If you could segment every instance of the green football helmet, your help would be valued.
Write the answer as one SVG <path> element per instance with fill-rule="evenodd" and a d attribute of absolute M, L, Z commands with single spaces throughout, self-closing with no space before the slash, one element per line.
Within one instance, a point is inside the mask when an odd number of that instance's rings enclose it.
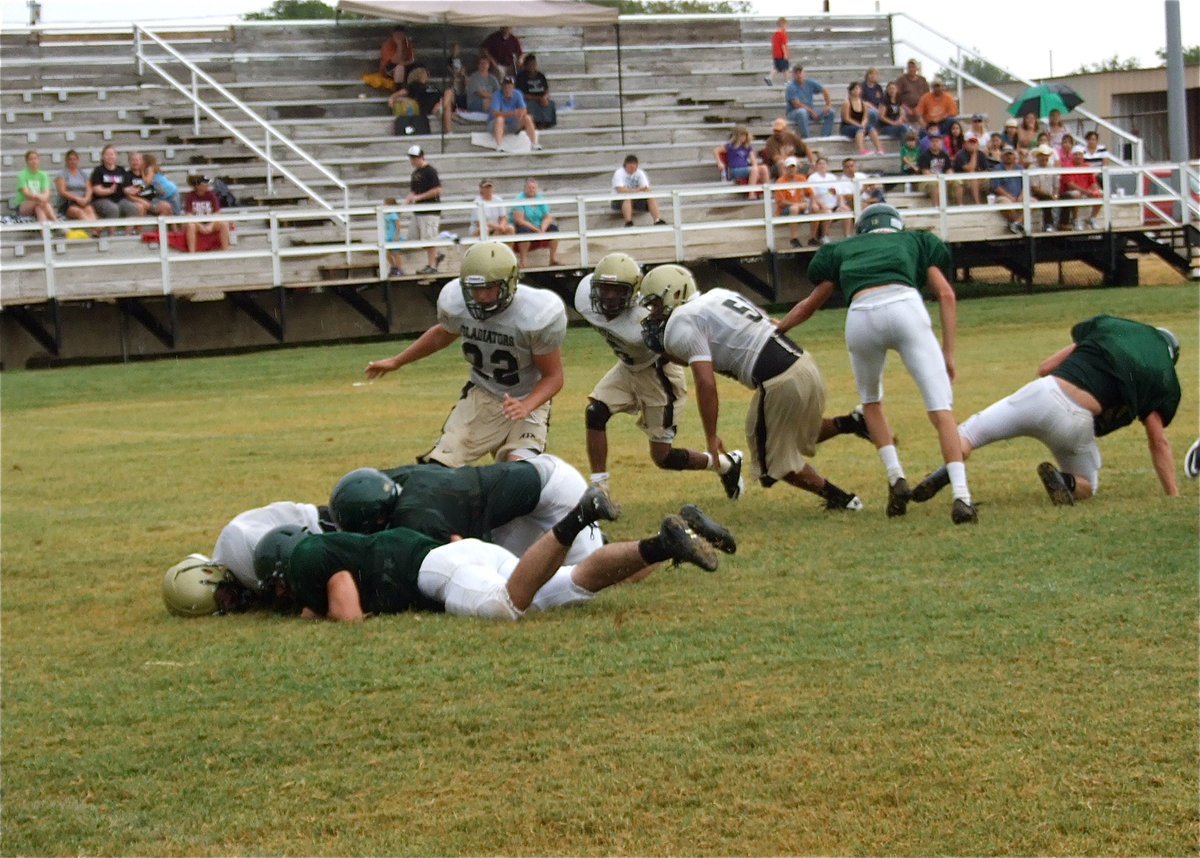
<path fill-rule="evenodd" d="M 204 616 L 219 613 L 219 609 L 216 594 L 219 585 L 234 578 L 224 566 L 214 563 L 203 554 L 193 553 L 167 570 L 163 583 L 162 592 L 164 603 L 169 612 L 178 616 Z"/>
<path fill-rule="evenodd" d="M 519 274 L 519 268 L 516 256 L 508 245 L 497 241 L 485 241 L 473 245 L 464 255 L 460 269 L 460 284 L 465 303 L 471 316 L 479 320 L 484 320 L 505 310 L 514 300 Z M 473 290 L 490 288 L 499 286 L 499 294 L 496 300 L 485 304 L 474 298 Z"/>
<path fill-rule="evenodd" d="M 606 255 L 598 263 L 591 277 L 590 296 L 592 310 L 610 319 L 614 318 L 622 312 L 634 306 L 636 294 L 642 280 L 641 268 L 629 254 L 614 252 Z"/>
<path fill-rule="evenodd" d="M 260 540 L 254 549 L 254 570 L 261 591 L 271 592 L 275 589 L 272 582 L 285 576 L 290 564 L 293 551 L 300 541 L 310 535 L 309 531 L 301 525 L 287 524 L 275 528 L 267 532 Z"/>
<path fill-rule="evenodd" d="M 381 471 L 371 468 L 358 468 L 343 476 L 336 484 L 331 495 L 330 508 L 333 521 L 339 530 L 360 533 L 374 533 L 387 527 L 397 503 L 401 490 L 393 480 Z"/>
<path fill-rule="evenodd" d="M 885 203 L 875 203 L 864 209 L 856 222 L 856 234 L 862 234 L 876 232 L 898 232 L 904 230 L 903 218 L 898 209 Z"/>
<path fill-rule="evenodd" d="M 694 277 L 688 269 L 676 264 L 665 264 L 656 267 L 645 275 L 639 289 L 639 302 L 651 312 L 642 322 L 643 340 L 647 347 L 660 354 L 664 352 L 663 336 L 668 319 L 673 310 L 696 296 L 698 291 Z"/>
<path fill-rule="evenodd" d="M 1157 331 L 1167 344 L 1168 348 L 1173 364 L 1177 364 L 1180 350 L 1180 343 L 1176 335 L 1170 330 L 1164 327 L 1156 327 Z"/>

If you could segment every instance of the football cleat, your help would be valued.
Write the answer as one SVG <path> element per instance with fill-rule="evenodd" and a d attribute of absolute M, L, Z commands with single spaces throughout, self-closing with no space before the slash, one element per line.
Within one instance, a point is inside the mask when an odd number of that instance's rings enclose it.
<path fill-rule="evenodd" d="M 861 511 L 863 508 L 863 504 L 860 498 L 854 495 L 847 495 L 845 499 L 837 498 L 825 500 L 824 509 L 830 511 Z"/>
<path fill-rule="evenodd" d="M 886 511 L 887 517 L 905 516 L 907 505 L 913 494 L 906 479 L 902 477 L 889 485 Z"/>
<path fill-rule="evenodd" d="M 943 465 L 928 475 L 912 489 L 911 500 L 921 503 L 928 501 L 950 482 L 947 468 Z"/>
<path fill-rule="evenodd" d="M 714 521 L 707 516 L 694 504 L 686 504 L 680 510 L 679 516 L 683 519 L 690 529 L 724 553 L 731 554 L 735 553 L 737 548 L 736 541 L 732 533 L 724 526 Z"/>
<path fill-rule="evenodd" d="M 972 504 L 960 498 L 956 498 L 953 503 L 951 516 L 954 524 L 974 523 L 978 523 L 978 515 L 976 507 Z"/>
<path fill-rule="evenodd" d="M 1191 446 L 1185 455 L 1184 466 L 1185 474 L 1192 479 L 1196 479 L 1200 474 L 1200 440 L 1196 440 Z"/>
<path fill-rule="evenodd" d="M 740 497 L 744 489 L 744 481 L 742 475 L 742 466 L 745 454 L 741 451 L 736 450 L 726 454 L 732 463 L 730 469 L 719 476 L 728 499 L 736 500 Z"/>
<path fill-rule="evenodd" d="M 855 407 L 849 414 L 835 419 L 835 423 L 841 432 L 853 434 L 867 441 L 871 441 L 861 403 Z"/>
<path fill-rule="evenodd" d="M 710 572 L 717 570 L 718 560 L 715 547 L 690 529 L 684 519 L 678 515 L 668 515 L 663 519 L 658 536 L 663 547 L 677 565 L 682 562 L 690 562 Z"/>
<path fill-rule="evenodd" d="M 1074 505 L 1074 500 L 1073 494 L 1066 484 L 1061 473 L 1050 462 L 1043 462 L 1037 466 L 1037 473 L 1051 500 L 1054 505 Z"/>
<path fill-rule="evenodd" d="M 601 520 L 614 521 L 620 516 L 620 508 L 608 493 L 605 487 L 598 485 L 592 485 L 587 488 L 582 496 L 579 504 L 584 520 L 587 524 L 593 524 Z"/>

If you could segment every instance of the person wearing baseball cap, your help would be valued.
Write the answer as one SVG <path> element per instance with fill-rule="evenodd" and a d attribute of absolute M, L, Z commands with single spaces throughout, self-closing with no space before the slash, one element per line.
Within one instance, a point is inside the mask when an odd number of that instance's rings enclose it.
<path fill-rule="evenodd" d="M 524 129 L 534 149 L 542 149 L 535 124 L 527 109 L 523 93 L 516 89 L 514 77 L 507 76 L 502 79 L 500 90 L 492 95 L 489 112 L 488 127 L 496 141 L 496 149 L 500 151 L 506 131 L 515 134 Z"/>
<path fill-rule="evenodd" d="M 955 173 L 982 173 L 990 170 L 988 158 L 979 144 L 979 136 L 973 132 L 967 132 L 964 137 L 963 147 L 954 157 L 953 168 Z M 962 206 L 965 194 L 969 194 L 974 205 L 982 205 L 984 193 L 982 179 L 955 182 L 956 203 Z"/>
<path fill-rule="evenodd" d="M 441 189 L 440 178 L 435 168 L 427 162 L 421 145 L 415 144 L 408 149 L 408 155 L 412 169 L 410 180 L 410 191 L 405 200 L 405 204 L 409 205 L 440 202 Z M 437 239 L 440 222 L 440 210 L 414 212 L 413 217 L 413 227 L 408 238 L 429 242 Z M 442 257 L 435 246 L 426 247 L 428 262 L 427 266 L 419 270 L 419 274 L 435 274 L 439 263 Z"/>
<path fill-rule="evenodd" d="M 813 191 L 808 187 L 783 187 L 773 192 L 778 216 L 795 216 L 809 213 Z M 799 159 L 795 156 L 789 156 L 783 159 L 782 170 L 776 184 L 787 185 L 806 181 L 807 176 L 798 172 L 799 168 Z M 793 222 L 788 224 L 790 235 L 790 244 L 794 249 L 802 246 L 799 237 L 799 223 Z M 809 225 L 815 239 L 816 222 Z"/>
<path fill-rule="evenodd" d="M 493 180 L 485 178 L 479 181 L 479 192 L 474 201 L 476 208 L 476 215 L 472 224 L 472 233 L 482 235 L 485 227 L 488 236 L 497 235 L 514 235 L 517 229 L 509 222 L 507 207 L 499 196 L 494 193 Z"/>

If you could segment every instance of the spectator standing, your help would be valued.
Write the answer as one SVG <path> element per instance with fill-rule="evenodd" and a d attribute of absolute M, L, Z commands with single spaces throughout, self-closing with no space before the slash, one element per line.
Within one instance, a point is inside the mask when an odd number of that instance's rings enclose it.
<path fill-rule="evenodd" d="M 508 209 L 501 197 L 495 194 L 492 179 L 482 179 L 479 184 L 479 192 L 474 201 L 477 208 L 477 219 L 472 225 L 472 232 L 483 235 L 481 224 L 485 226 L 488 236 L 497 235 L 512 235 L 516 233 L 515 227 L 508 220 Z"/>
<path fill-rule="evenodd" d="M 772 132 L 766 141 L 762 152 L 763 160 L 773 177 L 781 176 L 783 162 L 789 157 L 804 158 L 807 154 L 807 147 L 801 137 L 791 130 L 785 117 L 778 117 L 773 121 Z"/>
<path fill-rule="evenodd" d="M 530 53 L 525 56 L 515 79 L 517 88 L 524 96 L 527 108 L 536 128 L 541 129 L 554 127 L 557 121 L 556 114 L 556 104 L 550 97 L 550 88 L 545 75 L 538 70 L 536 54 Z"/>
<path fill-rule="evenodd" d="M 943 148 L 943 137 L 939 134 L 928 135 L 929 147 L 918 159 L 918 166 L 921 174 L 934 176 L 953 171 L 953 161 Z M 940 188 L 938 182 L 929 183 L 929 192 L 933 206 L 940 206 Z"/>
<path fill-rule="evenodd" d="M 124 189 L 131 180 L 127 170 L 119 165 L 116 147 L 109 143 L 102 151 L 101 163 L 93 170 L 89 179 L 92 195 L 92 205 L 99 218 L 137 217 L 138 212 L 137 205 L 125 197 Z"/>
<path fill-rule="evenodd" d="M 1064 137 L 1067 133 L 1066 127 L 1062 119 L 1061 112 L 1056 109 L 1051 109 L 1048 114 L 1046 129 L 1050 136 L 1050 145 L 1057 149 L 1061 149 L 1064 142 Z"/>
<path fill-rule="evenodd" d="M 997 203 L 1001 205 L 1021 204 L 1024 198 L 1022 176 L 1016 176 L 996 177 L 990 181 L 991 194 L 995 196 Z M 1000 163 L 993 168 L 993 172 L 1010 172 L 1022 170 L 1023 166 L 1018 162 L 1016 151 L 1011 145 L 1005 145 L 1002 150 Z M 1021 209 L 1004 209 L 1001 214 L 1008 222 L 1008 231 L 1016 235 L 1024 235 L 1025 231 L 1021 222 L 1022 214 Z"/>
<path fill-rule="evenodd" d="M 640 168 L 637 156 L 629 153 L 624 160 L 623 165 L 615 171 L 612 180 L 612 191 L 619 195 L 646 194 L 651 190 L 648 177 L 644 170 Z M 657 201 L 653 196 L 637 198 L 628 197 L 611 201 L 612 210 L 621 212 L 627 228 L 633 226 L 633 215 L 635 211 L 648 212 L 653 220 L 653 225 L 663 225 L 667 224 L 661 217 Z"/>
<path fill-rule="evenodd" d="M 210 179 L 202 175 L 195 175 L 188 178 L 192 191 L 185 197 L 183 207 L 185 215 L 207 217 L 217 214 L 221 209 L 220 200 L 210 187 Z M 185 225 L 186 240 L 188 252 L 196 253 L 199 235 L 203 234 L 207 235 L 214 234 L 218 235 L 220 250 L 229 248 L 230 238 L 229 224 L 221 220 L 210 220 L 202 222 L 190 222 Z"/>
<path fill-rule="evenodd" d="M 58 214 L 65 219 L 94 221 L 98 216 L 91 204 L 92 197 L 87 175 L 79 168 L 80 160 L 78 152 L 73 149 L 66 152 L 64 168 L 56 175 L 55 183 L 58 194 Z"/>
<path fill-rule="evenodd" d="M 777 28 L 771 38 L 772 62 L 772 67 L 768 75 L 763 78 L 768 86 L 775 85 L 776 76 L 781 73 L 786 74 L 790 66 L 790 51 L 786 18 L 780 17 L 777 21 Z"/>
<path fill-rule="evenodd" d="M 906 112 L 906 122 L 913 124 L 922 124 L 915 109 L 919 101 L 929 90 L 928 82 L 920 73 L 920 65 L 916 59 L 908 59 L 906 66 L 906 71 L 895 80 L 897 87 L 899 100 Z"/>
<path fill-rule="evenodd" d="M 18 173 L 16 181 L 16 193 L 13 199 L 13 207 L 20 216 L 34 216 L 39 222 L 58 221 L 59 217 L 51 201 L 52 187 L 48 174 L 40 168 L 40 154 L 32 148 L 25 153 L 25 167 Z"/>
<path fill-rule="evenodd" d="M 489 72 L 491 61 L 485 56 L 480 56 L 476 71 L 467 79 L 466 86 L 467 111 L 474 113 L 485 113 L 489 111 L 493 94 L 500 90 L 500 84 Z"/>
<path fill-rule="evenodd" d="M 490 60 L 495 70 L 495 74 L 502 79 L 515 73 L 522 51 L 520 41 L 512 32 L 510 26 L 504 26 L 490 34 L 480 45 L 481 53 Z"/>
<path fill-rule="evenodd" d="M 939 78 L 934 78 L 931 90 L 922 96 L 917 103 L 916 112 L 924 126 L 934 122 L 938 124 L 940 133 L 944 134 L 948 133 L 950 126 L 957 118 L 958 108 L 956 100 L 946 91 L 944 82 Z"/>
<path fill-rule="evenodd" d="M 954 173 L 984 173 L 990 170 L 987 157 L 980 146 L 978 137 L 972 132 L 968 132 L 965 137 L 963 149 L 954 157 L 953 168 Z M 974 205 L 981 205 L 983 201 L 983 181 L 978 179 L 960 181 L 955 183 L 956 205 L 963 205 L 964 195 L 969 195 Z"/>
<path fill-rule="evenodd" d="M 885 89 L 883 98 L 878 111 L 878 130 L 880 135 L 892 138 L 903 138 L 908 130 L 903 107 L 899 99 L 899 91 L 895 82 L 890 82 Z"/>
<path fill-rule="evenodd" d="M 406 29 L 403 25 L 397 25 L 389 38 L 381 47 L 380 51 L 379 72 L 390 78 L 398 85 L 402 85 L 407 81 L 409 73 L 416 64 L 415 49 L 407 36 Z"/>
<path fill-rule="evenodd" d="M 785 103 L 788 119 L 795 125 L 801 137 L 807 139 L 809 135 L 809 120 L 820 120 L 822 128 L 821 136 L 827 137 L 832 135 L 834 116 L 831 97 L 827 89 L 819 82 L 807 78 L 803 66 L 798 64 L 792 68 L 793 77 L 785 89 Z M 819 109 L 814 102 L 819 94 L 823 100 L 823 106 Z"/>
<path fill-rule="evenodd" d="M 1085 162 L 1092 167 L 1103 167 L 1111 159 L 1111 155 L 1105 146 L 1100 142 L 1098 132 L 1094 130 L 1090 130 L 1085 135 Z"/>
<path fill-rule="evenodd" d="M 527 110 L 523 94 L 516 89 L 514 77 L 506 76 L 502 82 L 500 91 L 493 93 L 489 112 L 488 129 L 492 132 L 496 142 L 496 149 L 500 150 L 506 132 L 515 133 L 524 130 L 531 141 L 533 149 L 541 149 L 536 128 L 532 119 Z"/>
<path fill-rule="evenodd" d="M 440 202 L 441 186 L 437 170 L 426 160 L 424 151 L 420 145 L 413 145 L 408 150 L 408 155 L 412 169 L 410 180 L 410 191 L 404 200 L 406 205 Z M 417 239 L 424 242 L 436 241 L 440 223 L 440 210 L 415 212 L 413 216 L 413 231 L 416 235 L 410 235 L 410 239 Z M 419 270 L 419 274 L 435 274 L 442 257 L 435 246 L 428 246 L 426 250 L 428 263 L 426 267 Z"/>
<path fill-rule="evenodd" d="M 517 234 L 546 235 L 559 232 L 559 228 L 550 212 L 549 206 L 542 202 L 532 202 L 545 199 L 540 192 L 537 180 L 531 177 L 526 179 L 523 191 L 517 194 L 515 200 L 526 201 L 524 205 L 515 205 L 511 208 L 509 216 Z M 554 267 L 563 264 L 557 255 L 558 239 L 544 238 L 536 242 L 532 241 L 516 242 L 516 249 L 520 258 L 520 267 L 527 266 L 527 255 L 530 250 L 545 244 L 549 250 L 549 264 Z"/>
<path fill-rule="evenodd" d="M 781 188 L 773 192 L 777 215 L 792 217 L 809 213 L 811 209 L 813 191 L 811 187 L 798 186 L 793 188 Z M 783 170 L 776 184 L 784 185 L 806 181 L 807 177 L 798 172 L 799 160 L 793 156 L 788 156 L 783 163 Z M 799 237 L 799 223 L 788 223 L 791 247 L 801 248 Z M 810 222 L 810 238 L 816 244 L 817 232 L 817 222 Z"/>
<path fill-rule="evenodd" d="M 443 426 L 440 438 L 431 450 L 417 460 L 457 468 L 490 453 L 496 461 L 523 459 L 545 451 L 552 397 L 562 389 L 564 376 L 560 351 L 568 323 L 563 302 L 554 292 L 519 284 L 519 267 L 510 247 L 494 240 L 474 244 L 463 256 L 460 276 L 444 284 L 437 299 L 437 322 L 397 356 L 368 363 L 364 372 L 372 380 L 434 354 L 461 339 L 463 353 L 471 367 L 469 380 Z"/>
<path fill-rule="evenodd" d="M 733 181 L 744 181 L 752 185 L 766 184 L 770 181 L 768 168 L 758 162 L 748 128 L 743 125 L 736 125 L 728 142 L 714 149 L 714 156 L 723 178 Z M 758 194 L 751 194 L 750 198 L 755 199 Z"/>
<path fill-rule="evenodd" d="M 145 183 L 151 190 L 150 203 L 151 214 L 166 216 L 180 214 L 182 210 L 182 204 L 177 185 L 162 173 L 158 160 L 153 154 L 146 154 L 143 159 L 142 176 Z"/>
<path fill-rule="evenodd" d="M 877 154 L 885 154 L 875 127 L 874 117 L 870 114 L 868 106 L 862 96 L 862 85 L 858 81 L 848 85 L 848 94 L 841 108 L 841 135 L 854 141 L 860 155 L 870 155 L 872 151 L 865 146 L 865 137 L 869 136 Z"/>

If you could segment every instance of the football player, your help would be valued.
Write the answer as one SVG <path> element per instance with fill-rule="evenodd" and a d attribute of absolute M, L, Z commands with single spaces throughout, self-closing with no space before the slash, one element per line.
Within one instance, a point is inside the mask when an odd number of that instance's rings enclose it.
<path fill-rule="evenodd" d="M 404 527 L 367 534 L 311 534 L 292 524 L 268 532 L 255 550 L 255 568 L 264 589 L 275 592 L 279 604 L 295 603 L 302 616 L 357 621 L 369 614 L 438 609 L 457 615 L 517 621 L 529 609 L 539 610 L 589 602 L 599 590 L 615 585 L 643 567 L 667 560 L 692 563 L 713 572 L 719 563 L 712 540 L 732 546 L 732 534 L 692 506 L 664 518 L 657 534 L 639 541 L 609 543 L 575 566 L 563 566 L 567 551 L 578 533 L 598 521 L 615 519 L 620 512 L 601 487 L 591 486 L 577 505 L 519 558 L 501 547 L 472 538 L 446 544 Z"/>
<path fill-rule="evenodd" d="M 1070 331 L 1074 342 L 1047 358 L 1038 368 L 1039 379 L 966 419 L 958 429 L 964 456 L 987 444 L 1018 436 L 1034 437 L 1049 448 L 1059 467 L 1043 461 L 1036 471 L 1053 504 L 1067 506 L 1096 494 L 1101 459 L 1096 439 L 1140 419 L 1147 438 L 1151 460 L 1165 495 L 1178 496 L 1172 451 L 1164 431 L 1175 415 L 1182 394 L 1175 368 L 1179 352 L 1179 340 L 1170 330 L 1103 314 L 1078 322 Z M 929 475 L 913 489 L 913 500 L 926 501 L 948 483 L 944 466 Z"/>
<path fill-rule="evenodd" d="M 710 456 L 715 464 L 725 447 L 718 433 L 718 397 L 715 373 L 728 375 L 754 391 L 745 423 L 754 474 L 765 488 L 780 480 L 823 497 L 827 510 L 860 510 L 862 500 L 821 476 L 804 458 L 814 456 L 817 443 L 839 433 L 832 420 L 822 418 L 825 401 L 825 383 L 812 357 L 776 329 L 772 321 L 739 294 L 719 287 L 699 295 L 692 273 L 682 266 L 671 264 L 656 267 L 645 275 L 640 288 L 641 302 L 649 312 L 642 325 L 646 345 L 672 359 L 691 366 L 696 397 Z"/>
<path fill-rule="evenodd" d="M 673 447 L 678 413 L 686 403 L 686 376 L 683 367 L 649 349 L 643 342 L 641 324 L 648 312 L 635 300 L 642 276 L 639 264 L 626 253 L 615 252 L 602 257 L 594 271 L 580 281 L 575 296 L 575 310 L 603 336 L 618 360 L 589 394 L 585 415 L 587 452 L 592 471 L 591 483 L 608 485 L 606 425 L 613 413 L 638 414 L 638 425 L 649 438 L 650 457 L 658 467 L 669 470 L 697 470 L 716 469 L 728 498 L 737 499 L 743 490 L 742 451 L 720 453 L 715 463 L 708 453 Z"/>
<path fill-rule="evenodd" d="M 444 285 L 437 300 L 437 322 L 397 356 L 368 363 L 365 372 L 370 380 L 428 356 L 462 339 L 462 352 L 470 367 L 469 380 L 443 427 L 442 435 L 432 450 L 417 458 L 419 462 L 459 467 L 490 453 L 496 461 L 516 460 L 540 453 L 545 449 L 551 399 L 563 386 L 561 351 L 567 321 L 564 304 L 555 293 L 518 283 L 519 269 L 515 255 L 506 244 L 490 240 L 473 245 L 463 257 L 460 276 Z"/>
<path fill-rule="evenodd" d="M 782 333 L 809 319 L 838 288 L 849 305 L 844 329 L 850 361 L 868 430 L 886 471 L 888 482 L 887 517 L 904 516 L 911 494 L 882 404 L 883 394 L 882 377 L 888 350 L 897 351 L 921 392 L 929 419 L 938 434 L 942 454 L 954 493 L 951 517 L 955 524 L 978 522 L 977 512 L 971 501 L 952 405 L 952 383 L 955 377 L 956 298 L 946 274 L 952 270 L 949 248 L 929 231 L 906 231 L 899 210 L 881 202 L 864 208 L 857 222 L 856 237 L 821 247 L 809 265 L 808 275 L 815 288 L 777 324 Z M 926 286 L 938 300 L 942 333 L 940 346 L 918 289 Z"/>

